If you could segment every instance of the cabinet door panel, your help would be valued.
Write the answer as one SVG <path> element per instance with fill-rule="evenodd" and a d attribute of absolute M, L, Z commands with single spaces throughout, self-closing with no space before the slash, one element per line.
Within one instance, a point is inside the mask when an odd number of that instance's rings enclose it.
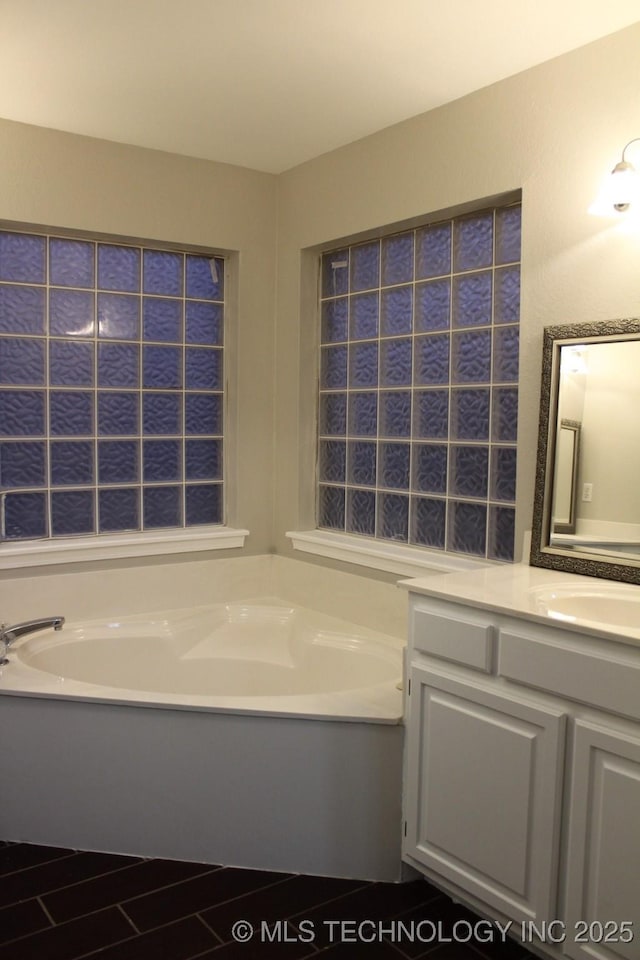
<path fill-rule="evenodd" d="M 568 941 L 565 950 L 570 956 L 582 960 L 597 958 L 601 960 L 640 960 L 640 739 L 578 719 L 575 725 L 575 744 L 571 791 L 572 800 L 569 833 L 567 900 Z M 629 943 L 619 929 L 621 922 L 632 922 L 634 937 Z M 587 943 L 576 942 L 574 930 L 587 924 Z"/>
<path fill-rule="evenodd" d="M 564 715 L 560 710 L 530 701 L 517 700 L 476 683 L 459 680 L 433 670 L 413 666 L 409 709 L 406 800 L 407 832 L 405 854 L 515 919 L 554 918 L 556 914 L 557 845 L 560 811 L 564 730 Z"/>

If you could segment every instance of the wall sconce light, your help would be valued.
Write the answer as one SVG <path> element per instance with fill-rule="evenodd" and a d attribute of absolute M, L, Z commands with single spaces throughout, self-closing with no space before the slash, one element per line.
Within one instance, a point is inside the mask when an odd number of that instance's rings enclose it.
<path fill-rule="evenodd" d="M 614 167 L 609 178 L 607 191 L 612 206 L 618 212 L 623 212 L 628 210 L 632 203 L 640 199 L 640 177 L 634 166 L 624 158 L 629 146 L 640 141 L 640 137 L 633 139 L 626 144 L 623 150 L 621 159 Z"/>

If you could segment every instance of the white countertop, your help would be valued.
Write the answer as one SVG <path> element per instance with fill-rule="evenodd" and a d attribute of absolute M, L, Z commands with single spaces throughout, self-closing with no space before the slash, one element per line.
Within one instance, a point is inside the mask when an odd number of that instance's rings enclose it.
<path fill-rule="evenodd" d="M 563 573 L 521 564 L 494 565 L 472 571 L 453 573 L 400 581 L 398 585 L 410 592 L 522 618 L 599 638 L 640 645 L 640 586 L 584 576 Z M 609 622 L 553 612 L 553 597 L 570 596 L 602 598 L 614 612 L 615 622 Z M 619 619 L 615 616 L 615 603 L 618 599 L 625 612 Z M 637 618 L 634 610 L 637 602 Z"/>

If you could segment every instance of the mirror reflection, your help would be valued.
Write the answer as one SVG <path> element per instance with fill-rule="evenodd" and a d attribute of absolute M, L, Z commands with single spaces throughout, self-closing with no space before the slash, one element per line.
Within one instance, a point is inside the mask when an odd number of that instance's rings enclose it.
<path fill-rule="evenodd" d="M 536 565 L 616 579 L 640 581 L 640 438 L 636 418 L 640 397 L 640 322 L 628 321 L 546 328 L 543 355 L 543 383 L 531 563 Z"/>

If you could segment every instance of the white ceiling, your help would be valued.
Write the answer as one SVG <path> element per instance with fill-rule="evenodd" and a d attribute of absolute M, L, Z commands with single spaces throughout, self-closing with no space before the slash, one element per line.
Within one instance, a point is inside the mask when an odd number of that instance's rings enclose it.
<path fill-rule="evenodd" d="M 390 125 L 423 112 L 620 29 L 640 19 L 640 0 L 286 0 L 0 0 L 0 117 L 277 173 Z"/>

